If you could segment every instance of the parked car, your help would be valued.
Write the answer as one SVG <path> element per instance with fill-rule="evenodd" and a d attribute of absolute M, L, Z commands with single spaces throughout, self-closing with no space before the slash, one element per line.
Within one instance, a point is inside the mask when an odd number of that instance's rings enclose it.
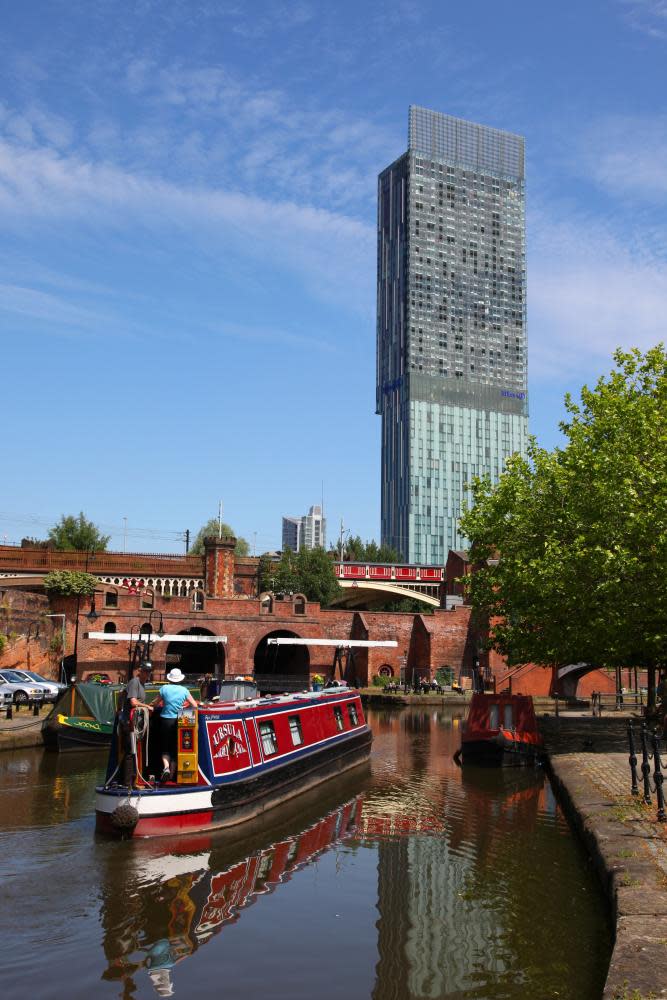
<path fill-rule="evenodd" d="M 13 672 L 19 675 L 27 681 L 36 683 L 44 690 L 44 701 L 56 702 L 63 692 L 67 690 L 67 685 L 46 678 L 35 672 L 16 668 Z"/>
<path fill-rule="evenodd" d="M 84 678 L 84 681 L 90 683 L 95 683 L 105 685 L 109 685 L 113 683 L 111 678 L 108 673 L 95 672 L 87 674 Z"/>
<path fill-rule="evenodd" d="M 13 700 L 13 693 L 8 685 L 0 682 L 0 709 L 5 708 L 11 705 Z"/>
<path fill-rule="evenodd" d="M 24 704 L 31 700 L 36 701 L 43 701 L 44 697 L 43 689 L 33 681 L 27 681 L 18 671 L 12 670 L 2 670 L 0 673 L 0 684 L 6 684 L 10 690 L 15 704 Z"/>

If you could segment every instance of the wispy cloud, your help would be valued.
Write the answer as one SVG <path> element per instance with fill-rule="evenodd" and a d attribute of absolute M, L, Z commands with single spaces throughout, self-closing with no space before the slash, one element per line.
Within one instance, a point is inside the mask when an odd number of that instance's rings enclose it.
<path fill-rule="evenodd" d="M 529 232 L 532 238 L 529 266 L 529 342 L 531 350 L 531 376 L 545 380 L 556 374 L 567 377 L 594 370 L 619 346 L 646 348 L 665 338 L 665 317 L 667 313 L 667 271 L 664 260 L 658 253 L 640 252 L 598 219 L 570 213 L 564 220 L 559 220 L 557 206 L 550 206 L 548 210 L 529 219 Z"/>
<path fill-rule="evenodd" d="M 204 238 L 209 245 L 272 262 L 273 268 L 295 270 L 314 294 L 340 302 L 340 287 L 346 287 L 345 307 L 366 311 L 371 287 L 375 236 L 373 227 L 350 216 L 288 200 L 273 200 L 230 190 L 175 184 L 147 175 L 128 172 L 113 165 L 60 154 L 51 149 L 26 147 L 4 141 L 0 146 L 0 212 L 6 223 L 21 226 L 27 221 L 104 225 L 111 231 L 139 225 L 193 240 Z"/>
<path fill-rule="evenodd" d="M 662 40 L 667 39 L 667 0 L 619 0 L 621 6 L 627 22 L 636 30 L 650 37 Z"/>
<path fill-rule="evenodd" d="M 636 116 L 610 116 L 596 123 L 586 130 L 581 140 L 579 162 L 589 176 L 602 188 L 614 197 L 630 198 L 644 202 L 663 201 L 667 192 L 667 115 L 640 115 Z"/>

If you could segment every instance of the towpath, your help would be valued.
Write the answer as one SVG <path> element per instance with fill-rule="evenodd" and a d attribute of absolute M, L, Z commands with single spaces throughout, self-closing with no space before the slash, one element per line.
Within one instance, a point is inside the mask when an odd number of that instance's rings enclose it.
<path fill-rule="evenodd" d="M 49 704 L 41 708 L 38 716 L 34 716 L 32 709 L 23 708 L 18 712 L 13 708 L 13 716 L 11 720 L 6 719 L 6 710 L 0 710 L 0 750 L 15 749 L 42 746 L 41 725 L 53 706 Z"/>
<path fill-rule="evenodd" d="M 600 718 L 561 715 L 540 718 L 540 726 L 545 738 L 553 780 L 565 809 L 582 836 L 597 869 L 609 901 L 616 930 L 615 943 L 603 1000 L 645 1000 L 667 996 L 667 823 L 658 822 L 655 786 L 651 776 L 651 805 L 644 804 L 641 777 L 641 752 L 638 753 L 639 795 L 632 796 L 627 729 L 628 716 L 619 713 Z M 641 723 L 637 718 L 634 725 L 637 732 Z"/>

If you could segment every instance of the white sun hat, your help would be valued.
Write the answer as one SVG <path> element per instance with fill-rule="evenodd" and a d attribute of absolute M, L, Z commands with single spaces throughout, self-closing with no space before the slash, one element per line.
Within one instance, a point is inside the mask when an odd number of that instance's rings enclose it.
<path fill-rule="evenodd" d="M 185 676 L 182 671 L 178 668 L 174 668 L 168 673 L 166 678 L 168 682 L 173 683 L 178 683 L 184 680 Z"/>

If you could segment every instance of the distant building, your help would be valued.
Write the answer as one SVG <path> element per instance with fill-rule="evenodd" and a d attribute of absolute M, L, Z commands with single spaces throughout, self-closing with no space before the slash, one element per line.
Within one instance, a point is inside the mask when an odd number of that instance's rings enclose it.
<path fill-rule="evenodd" d="M 297 553 L 301 548 L 312 549 L 318 547 L 326 547 L 326 520 L 323 515 L 321 506 L 311 506 L 308 514 L 300 517 L 282 517 L 282 546 L 283 550 L 288 548 Z"/>
<path fill-rule="evenodd" d="M 397 550 L 408 563 L 443 564 L 450 549 L 463 549 L 465 542 L 458 524 L 463 502 L 469 495 L 466 486 L 474 476 L 488 475 L 495 483 L 511 453 L 526 454 L 528 439 L 524 170 L 524 140 L 519 136 L 414 106 L 410 107 L 408 150 L 380 174 L 378 187 L 377 412 L 382 416 L 382 542 Z"/>

